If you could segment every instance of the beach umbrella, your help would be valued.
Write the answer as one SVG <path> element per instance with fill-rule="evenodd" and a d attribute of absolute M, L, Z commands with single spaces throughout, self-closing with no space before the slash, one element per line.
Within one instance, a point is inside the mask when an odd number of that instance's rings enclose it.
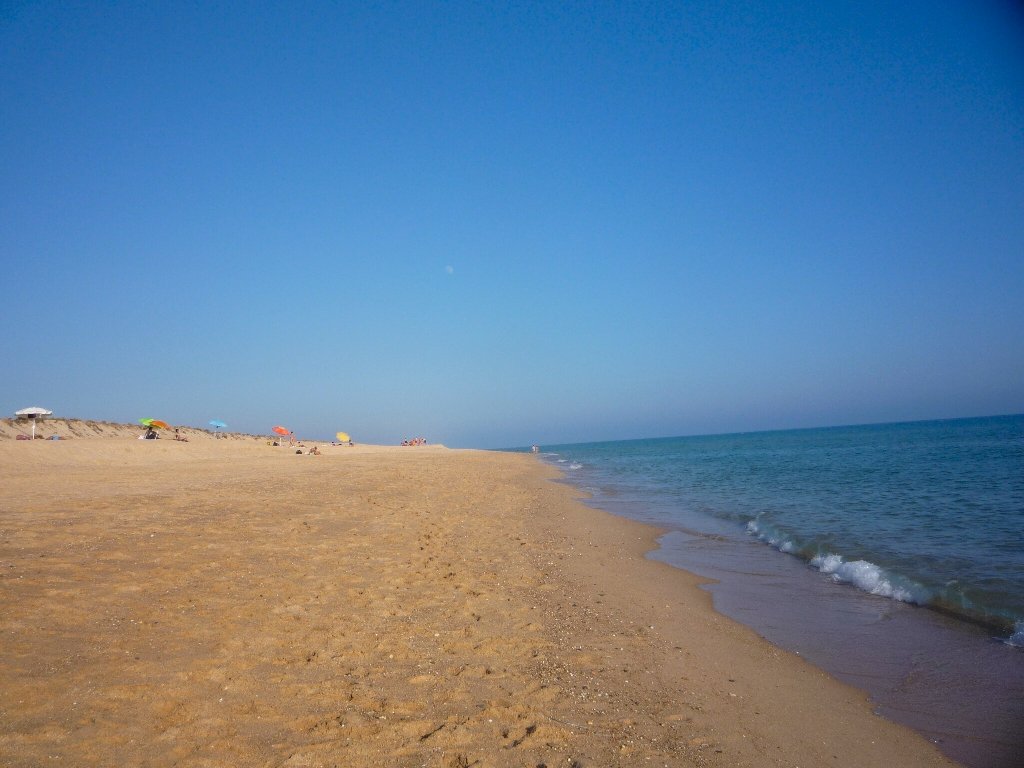
<path fill-rule="evenodd" d="M 272 428 L 272 431 L 278 435 L 287 436 L 290 434 L 289 430 L 283 426 L 277 425 Z"/>
<path fill-rule="evenodd" d="M 37 419 L 47 416 L 52 415 L 52 411 L 39 407 L 28 407 L 15 412 L 15 417 L 21 417 L 30 419 L 32 423 L 32 438 L 35 439 L 35 428 Z"/>
<path fill-rule="evenodd" d="M 216 429 L 226 428 L 227 424 L 222 421 L 218 420 L 212 420 L 208 423 Z"/>
<path fill-rule="evenodd" d="M 164 421 L 155 419 L 150 421 L 150 426 L 162 429 L 169 429 L 170 425 Z"/>
<path fill-rule="evenodd" d="M 339 442 L 349 442 L 351 439 L 347 432 L 336 432 L 336 436 Z"/>

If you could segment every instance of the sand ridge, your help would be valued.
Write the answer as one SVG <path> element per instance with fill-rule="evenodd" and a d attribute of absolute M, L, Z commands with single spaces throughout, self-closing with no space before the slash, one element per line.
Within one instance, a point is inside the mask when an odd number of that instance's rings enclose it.
<path fill-rule="evenodd" d="M 141 424 L 130 424 L 106 421 L 55 417 L 47 417 L 36 420 L 35 427 L 36 439 L 46 439 L 56 435 L 63 439 L 136 438 L 145 430 Z M 232 432 L 217 433 L 211 429 L 189 426 L 172 425 L 170 430 L 160 432 L 165 439 L 173 439 L 174 429 L 178 428 L 180 435 L 194 439 L 264 440 L 262 436 Z M 31 437 L 33 422 L 25 418 L 2 418 L 0 422 L 0 440 L 9 439 L 18 439 L 18 436 Z"/>
<path fill-rule="evenodd" d="M 57 760 L 70 765 L 290 766 L 949 765 L 934 748 L 909 731 L 873 716 L 864 697 L 717 614 L 692 575 L 643 558 L 656 531 L 581 506 L 569 487 L 549 482 L 554 473 L 531 456 L 433 448 L 332 448 L 322 456 L 302 456 L 258 442 L 92 440 L 0 444 L 0 683 L 0 763 L 31 767 Z"/>

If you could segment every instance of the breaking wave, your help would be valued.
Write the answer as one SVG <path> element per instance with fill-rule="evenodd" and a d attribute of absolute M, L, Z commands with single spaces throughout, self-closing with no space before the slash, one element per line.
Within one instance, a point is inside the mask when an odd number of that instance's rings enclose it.
<path fill-rule="evenodd" d="M 1004 641 L 1005 643 L 1012 646 L 1024 648 L 1024 620 L 1016 621 L 1014 634 Z"/>
<path fill-rule="evenodd" d="M 786 535 L 756 519 L 748 522 L 746 528 L 748 533 L 778 550 L 805 559 L 811 567 L 829 576 L 836 583 L 850 584 L 867 593 L 913 604 L 928 605 L 932 594 L 923 586 L 888 572 L 878 565 L 865 560 L 845 560 L 841 555 L 833 553 L 811 553 L 793 537 Z"/>
<path fill-rule="evenodd" d="M 849 583 L 868 593 L 904 602 L 922 605 L 928 604 L 930 597 L 928 590 L 921 586 L 889 574 L 879 566 L 864 560 L 845 561 L 839 554 L 825 554 L 813 557 L 810 561 L 810 565 L 825 574 L 829 574 L 835 583 Z"/>

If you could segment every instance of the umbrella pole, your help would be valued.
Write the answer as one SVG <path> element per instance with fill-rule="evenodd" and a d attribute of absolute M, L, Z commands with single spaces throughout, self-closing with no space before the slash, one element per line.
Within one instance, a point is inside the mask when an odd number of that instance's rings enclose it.
<path fill-rule="evenodd" d="M 34 442 L 35 436 L 35 432 L 36 420 L 34 417 L 31 419 L 32 423 L 32 438 Z"/>

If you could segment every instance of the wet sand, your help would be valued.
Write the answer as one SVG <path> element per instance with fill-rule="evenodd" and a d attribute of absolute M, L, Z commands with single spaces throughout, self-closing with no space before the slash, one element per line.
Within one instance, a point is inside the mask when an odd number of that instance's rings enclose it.
<path fill-rule="evenodd" d="M 585 507 L 534 456 L 427 448 L 332 447 L 313 457 L 253 440 L 140 441 L 116 437 L 0 444 L 0 765 L 163 766 L 893 766 L 953 765 L 918 734 L 874 715 L 865 696 L 714 611 L 696 576 L 645 558 L 659 531 Z"/>

